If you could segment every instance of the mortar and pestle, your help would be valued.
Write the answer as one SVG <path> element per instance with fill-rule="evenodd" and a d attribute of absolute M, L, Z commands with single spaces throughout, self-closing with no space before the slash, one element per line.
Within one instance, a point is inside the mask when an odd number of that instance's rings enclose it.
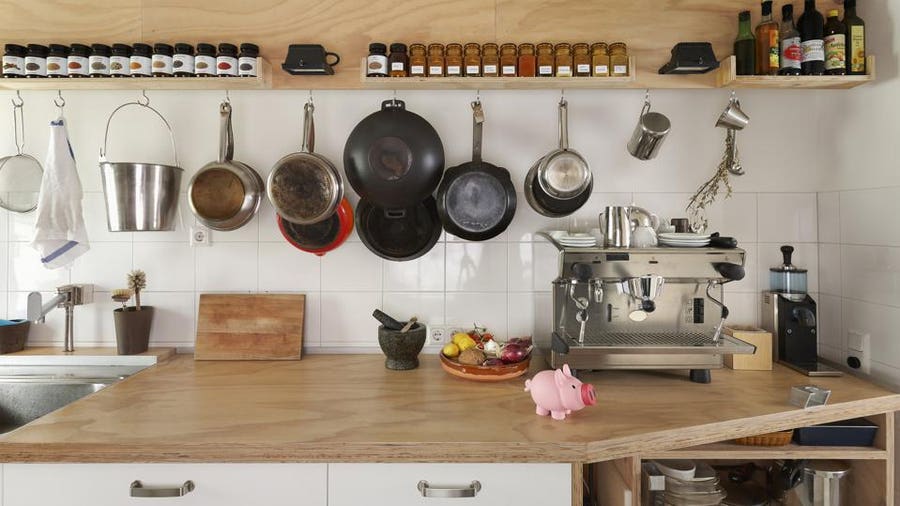
<path fill-rule="evenodd" d="M 378 329 L 379 345 L 386 356 L 385 367 L 391 370 L 409 370 L 417 368 L 419 364 L 418 355 L 423 348 L 426 340 L 426 325 L 417 322 L 417 318 L 413 317 L 407 322 L 403 323 L 376 309 L 372 314 L 381 324 Z"/>

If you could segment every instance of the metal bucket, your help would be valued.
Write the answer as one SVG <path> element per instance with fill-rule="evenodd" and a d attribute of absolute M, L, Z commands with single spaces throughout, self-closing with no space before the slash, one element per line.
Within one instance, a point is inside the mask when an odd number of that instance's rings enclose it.
<path fill-rule="evenodd" d="M 100 152 L 100 167 L 108 221 L 108 227 L 111 232 L 142 231 L 170 231 L 175 229 L 181 178 L 183 171 L 178 165 L 177 154 L 173 132 L 169 124 L 163 116 L 146 102 L 138 102 L 125 103 L 112 112 L 107 123 L 103 147 Z M 126 106 L 140 106 L 153 112 L 161 119 L 169 131 L 173 153 L 174 165 L 170 165 L 134 162 L 109 162 L 106 158 L 110 123 L 117 112 Z"/>

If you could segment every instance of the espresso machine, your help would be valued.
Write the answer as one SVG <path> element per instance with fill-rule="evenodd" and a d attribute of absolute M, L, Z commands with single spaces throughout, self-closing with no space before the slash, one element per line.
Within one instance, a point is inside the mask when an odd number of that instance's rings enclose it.
<path fill-rule="evenodd" d="M 774 336 L 775 359 L 780 363 L 810 376 L 840 376 L 841 372 L 819 363 L 817 346 L 818 332 L 817 304 L 807 292 L 807 270 L 792 264 L 793 246 L 785 245 L 780 248 L 783 256 L 783 264 L 770 268 L 770 290 L 762 292 L 761 326 Z"/>
<path fill-rule="evenodd" d="M 598 247 L 588 248 L 569 248 L 544 235 L 558 250 L 558 276 L 553 283 L 553 325 L 550 334 L 536 335 L 536 344 L 554 369 L 566 364 L 574 370 L 629 369 L 657 370 L 662 369 L 690 370 L 691 381 L 707 384 L 711 379 L 710 369 L 722 368 L 725 354 L 753 354 L 754 346 L 721 333 L 729 311 L 723 301 L 723 283 L 743 278 L 745 251 L 737 249 L 659 247 L 649 248 Z"/>

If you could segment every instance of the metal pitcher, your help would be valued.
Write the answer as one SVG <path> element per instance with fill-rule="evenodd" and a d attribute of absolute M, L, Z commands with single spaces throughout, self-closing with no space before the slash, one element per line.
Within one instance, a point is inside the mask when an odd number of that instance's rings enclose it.
<path fill-rule="evenodd" d="M 600 228 L 603 239 L 603 247 L 629 248 L 631 246 L 632 230 L 632 224 L 628 206 L 607 206 L 604 211 L 600 215 Z"/>
<path fill-rule="evenodd" d="M 645 161 L 655 158 L 658 154 L 661 147 L 671 128 L 670 120 L 663 114 L 650 111 L 649 91 L 645 97 L 645 102 L 635 129 L 630 140 L 627 145 L 628 152 L 637 159 Z"/>

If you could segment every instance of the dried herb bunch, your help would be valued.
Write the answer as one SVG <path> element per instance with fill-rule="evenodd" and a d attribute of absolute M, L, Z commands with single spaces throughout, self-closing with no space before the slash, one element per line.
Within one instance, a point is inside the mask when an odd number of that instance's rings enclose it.
<path fill-rule="evenodd" d="M 686 209 L 691 217 L 691 226 L 697 230 L 704 229 L 709 225 L 704 212 L 713 205 L 719 193 L 724 191 L 726 200 L 732 195 L 732 189 L 729 174 L 742 171 L 738 155 L 734 130 L 729 130 L 725 142 L 725 151 L 714 175 L 710 179 L 700 186 L 690 200 Z"/>
<path fill-rule="evenodd" d="M 129 289 L 133 291 L 135 299 L 135 311 L 141 311 L 141 304 L 140 291 L 146 288 L 146 274 L 141 270 L 133 270 L 127 274 L 127 282 Z"/>

